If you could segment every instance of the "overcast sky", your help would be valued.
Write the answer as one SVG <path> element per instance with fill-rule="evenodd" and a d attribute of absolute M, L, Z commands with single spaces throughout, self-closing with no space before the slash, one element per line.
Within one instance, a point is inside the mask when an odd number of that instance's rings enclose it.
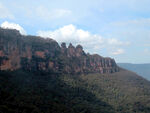
<path fill-rule="evenodd" d="M 55 39 L 58 43 L 65 42 L 69 45 L 70 41 L 73 45 L 81 44 L 86 52 L 94 53 L 98 53 L 102 56 L 108 56 L 114 58 L 117 62 L 140 63 L 150 63 L 150 6 L 150 0 L 14 0 L 0 0 L 0 26 L 4 28 L 10 28 L 19 30 L 21 34 L 28 35 L 37 35 L 45 37 L 49 37 Z"/>

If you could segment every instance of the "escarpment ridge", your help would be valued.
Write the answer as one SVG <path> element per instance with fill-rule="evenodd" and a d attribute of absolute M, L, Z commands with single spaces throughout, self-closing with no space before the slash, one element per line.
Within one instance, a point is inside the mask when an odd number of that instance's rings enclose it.
<path fill-rule="evenodd" d="M 89 73 L 109 73 L 118 72 L 119 68 L 116 63 L 114 59 L 102 57 L 102 56 L 96 54 L 92 55 L 88 54 L 85 53 L 82 46 L 78 44 L 75 48 L 70 42 L 68 48 L 65 43 L 62 43 L 61 46 L 54 40 L 49 38 L 45 39 L 37 36 L 24 36 L 19 33 L 19 31 L 10 29 L 4 29 L 0 28 L 0 70 L 9 70 L 13 71 L 14 70 L 21 69 L 31 71 L 41 71 L 57 73 L 70 73 L 74 74 Z"/>

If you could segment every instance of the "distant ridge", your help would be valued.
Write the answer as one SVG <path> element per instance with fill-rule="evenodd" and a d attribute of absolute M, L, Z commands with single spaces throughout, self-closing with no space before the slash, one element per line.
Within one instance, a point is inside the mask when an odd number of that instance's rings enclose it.
<path fill-rule="evenodd" d="M 128 70 L 135 72 L 145 78 L 149 80 L 150 80 L 150 63 L 141 64 L 137 64 L 125 63 L 117 63 L 119 66 Z"/>

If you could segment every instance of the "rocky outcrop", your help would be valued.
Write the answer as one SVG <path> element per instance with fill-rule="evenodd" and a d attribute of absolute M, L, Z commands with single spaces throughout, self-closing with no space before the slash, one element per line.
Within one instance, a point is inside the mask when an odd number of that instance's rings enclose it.
<path fill-rule="evenodd" d="M 89 73 L 109 73 L 118 72 L 119 70 L 118 66 L 116 64 L 114 59 L 109 58 L 105 58 L 95 54 L 95 55 L 86 54 L 83 49 L 82 45 L 78 45 L 75 47 L 70 43 L 68 47 L 67 47 L 65 43 L 61 43 L 61 48 L 56 41 L 51 39 L 45 39 L 40 37 L 34 36 L 23 36 L 16 30 L 4 29 L 0 28 L 0 70 L 9 70 L 13 71 L 14 70 L 21 69 L 29 71 L 42 71 L 56 73 L 66 73 L 79 74 L 84 73 L 82 74 Z"/>
<path fill-rule="evenodd" d="M 75 48 L 76 54 L 77 57 L 85 56 L 85 52 L 83 51 L 83 47 L 81 45 L 77 45 L 76 50 Z"/>

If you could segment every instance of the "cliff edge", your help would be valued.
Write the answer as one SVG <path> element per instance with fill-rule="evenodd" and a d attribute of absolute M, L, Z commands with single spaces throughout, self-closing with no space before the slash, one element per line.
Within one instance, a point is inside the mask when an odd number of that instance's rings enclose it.
<path fill-rule="evenodd" d="M 4 29 L 0 28 L 0 70 L 9 70 L 13 71 L 14 70 L 21 69 L 29 71 L 42 71 L 56 73 L 64 73 L 75 74 L 79 74 L 84 73 L 82 74 L 91 73 L 111 73 L 118 72 L 119 68 L 116 63 L 114 59 L 109 58 L 105 58 L 96 54 L 94 55 L 86 54 L 83 49 L 82 45 L 78 45 L 75 47 L 70 43 L 68 47 L 67 47 L 65 43 L 62 43 L 61 46 L 54 40 L 49 38 L 45 39 L 37 36 L 24 36 L 19 33 L 19 31 L 10 29 Z"/>

